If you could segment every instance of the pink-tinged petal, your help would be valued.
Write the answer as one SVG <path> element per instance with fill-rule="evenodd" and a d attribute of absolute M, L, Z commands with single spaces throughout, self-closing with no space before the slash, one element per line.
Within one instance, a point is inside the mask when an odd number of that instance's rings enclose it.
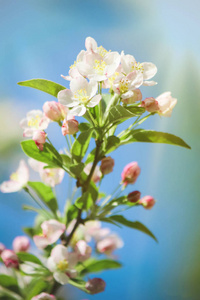
<path fill-rule="evenodd" d="M 53 273 L 53 275 L 54 279 L 58 282 L 63 285 L 67 284 L 69 280 L 69 278 L 65 273 L 61 272 L 57 272 L 59 271 Z"/>
<path fill-rule="evenodd" d="M 32 158 L 29 158 L 28 161 L 28 163 L 33 170 L 37 172 L 40 172 L 46 164 L 43 163 L 36 160 Z"/>
<path fill-rule="evenodd" d="M 83 61 L 85 56 L 86 52 L 85 50 L 81 50 L 77 56 L 76 61 L 78 62 Z"/>
<path fill-rule="evenodd" d="M 131 81 L 130 86 L 130 88 L 135 88 L 133 89 L 140 87 L 143 83 L 143 77 L 142 73 L 137 71 L 132 71 L 134 72 L 129 73 L 127 77 L 127 79 Z"/>
<path fill-rule="evenodd" d="M 90 80 L 90 82 L 88 84 L 87 89 L 87 93 L 89 97 L 89 99 L 90 99 L 96 95 L 98 89 L 98 85 L 96 81 L 92 80 Z"/>
<path fill-rule="evenodd" d="M 32 137 L 33 133 L 34 133 L 35 129 L 31 128 L 26 128 L 25 130 L 24 128 L 23 137 Z"/>
<path fill-rule="evenodd" d="M 65 76 L 61 74 L 60 76 L 64 79 L 68 81 L 69 81 L 73 78 L 70 76 Z"/>
<path fill-rule="evenodd" d="M 132 97 L 133 95 L 133 91 L 129 91 L 121 95 L 122 99 L 126 99 Z"/>
<path fill-rule="evenodd" d="M 143 79 L 146 80 L 151 79 L 157 72 L 157 67 L 152 63 L 148 62 L 144 62 L 141 64 L 144 70 L 143 73 Z"/>
<path fill-rule="evenodd" d="M 43 236 L 35 235 L 34 237 L 33 235 L 33 240 L 34 242 L 37 247 L 37 248 L 42 249 L 46 248 L 50 243 L 49 242 L 47 238 Z"/>
<path fill-rule="evenodd" d="M 72 79 L 70 83 L 70 88 L 72 92 L 72 93 L 76 93 L 79 90 L 83 89 L 87 89 L 88 85 L 88 82 L 86 78 L 85 80 L 85 78 L 81 76 L 82 77 L 75 78 L 77 79 Z"/>
<path fill-rule="evenodd" d="M 21 184 L 15 181 L 9 180 L 11 181 L 6 181 L 1 184 L 0 187 L 0 191 L 4 193 L 9 193 L 16 192 L 20 190 L 21 190 L 22 187 Z"/>
<path fill-rule="evenodd" d="M 25 129 L 26 128 L 28 127 L 28 122 L 27 118 L 25 118 L 21 120 L 19 124 L 21 128 Z"/>
<path fill-rule="evenodd" d="M 121 57 L 121 63 L 123 70 L 126 74 L 130 73 L 132 71 L 132 67 L 136 62 L 135 58 L 131 55 L 125 55 L 123 51 L 122 50 Z"/>
<path fill-rule="evenodd" d="M 27 113 L 27 118 L 35 118 L 37 116 L 40 118 L 44 117 L 43 116 L 43 112 L 40 110 L 32 110 Z"/>
<path fill-rule="evenodd" d="M 62 90 L 59 92 L 57 97 L 59 102 L 62 104 L 67 106 L 70 107 L 74 106 L 74 104 L 76 105 L 74 101 L 72 99 L 73 94 L 72 93 L 69 89 L 64 89 L 66 90 Z"/>
<path fill-rule="evenodd" d="M 157 82 L 153 81 L 144 81 L 143 84 L 145 86 L 152 86 L 157 85 Z"/>
<path fill-rule="evenodd" d="M 51 121 L 50 119 L 45 116 L 43 116 L 40 121 L 39 124 L 39 128 L 37 129 L 42 130 L 48 129 L 47 128 L 48 126 Z"/>
<path fill-rule="evenodd" d="M 83 105 L 79 105 L 73 108 L 69 111 L 69 114 L 75 116 L 81 116 L 85 114 L 86 110 L 85 106 Z"/>
<path fill-rule="evenodd" d="M 95 96 L 94 96 L 87 105 L 87 107 L 93 107 L 97 105 L 98 105 L 99 101 L 100 103 L 101 98 L 102 98 L 100 94 L 99 94 Z"/>
<path fill-rule="evenodd" d="M 18 179 L 16 180 L 18 181 L 22 184 L 20 185 L 26 185 L 29 179 L 29 170 L 27 166 L 27 165 L 24 160 L 21 160 L 18 168 L 16 172 L 17 174 Z"/>
<path fill-rule="evenodd" d="M 120 54 L 117 52 L 108 52 L 104 57 L 104 61 L 105 61 L 107 65 L 115 64 L 118 67 L 120 63 Z"/>
<path fill-rule="evenodd" d="M 91 37 L 87 37 L 85 41 L 85 46 L 87 51 L 92 52 L 96 52 L 97 50 L 97 42 Z"/>
<path fill-rule="evenodd" d="M 77 64 L 77 68 L 79 72 L 82 76 L 87 77 L 89 74 L 94 73 L 94 69 L 93 69 L 92 65 L 89 64 L 85 62 L 81 62 Z"/>
<path fill-rule="evenodd" d="M 69 252 L 68 254 L 68 250 L 65 246 L 58 244 L 60 245 L 56 245 L 51 252 L 51 256 L 54 260 L 57 265 L 60 261 L 67 260 L 68 262 Z"/>

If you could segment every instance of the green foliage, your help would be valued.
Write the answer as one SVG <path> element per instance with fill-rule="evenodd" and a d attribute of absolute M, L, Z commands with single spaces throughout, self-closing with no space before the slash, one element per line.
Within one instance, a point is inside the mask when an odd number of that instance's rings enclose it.
<path fill-rule="evenodd" d="M 57 98 L 57 95 L 59 91 L 66 89 L 65 87 L 61 85 L 56 83 L 49 80 L 41 79 L 32 79 L 30 80 L 25 81 L 21 82 L 18 82 L 19 85 L 34 88 L 40 90 L 49 94 Z"/>
<path fill-rule="evenodd" d="M 118 146 L 120 142 L 120 139 L 117 137 L 113 135 L 111 136 L 109 136 L 106 140 L 105 153 L 107 153 L 107 154 L 115 150 Z"/>
<path fill-rule="evenodd" d="M 48 186 L 41 182 L 30 182 L 29 180 L 28 184 L 34 191 L 48 208 L 55 214 L 58 209 L 57 199 L 52 191 L 51 187 Z"/>
<path fill-rule="evenodd" d="M 26 155 L 36 160 L 47 164 L 51 166 L 58 167 L 62 167 L 62 158 L 58 152 L 56 151 L 54 147 L 47 143 L 44 144 L 44 148 L 43 151 L 40 151 L 33 140 L 25 140 L 27 141 L 22 141 L 21 144 L 22 149 Z"/>
<path fill-rule="evenodd" d="M 163 132 L 159 132 L 151 130 L 147 130 L 140 129 L 136 130 L 131 130 L 120 138 L 122 144 L 126 144 L 136 142 L 143 142 L 158 143 L 162 143 L 180 146 L 190 149 L 191 147 L 187 144 L 180 138 L 172 134 L 167 133 Z"/>
<path fill-rule="evenodd" d="M 42 262 L 34 255 L 30 253 L 22 252 L 18 252 L 17 255 L 20 260 L 20 261 L 25 262 L 29 262 L 34 263 L 38 265 L 43 266 Z"/>
<path fill-rule="evenodd" d="M 157 243 L 157 239 L 156 238 L 150 230 L 145 226 L 141 223 L 137 221 L 133 222 L 128 220 L 124 217 L 121 215 L 114 215 L 108 218 L 110 219 L 125 226 L 141 231 L 146 234 L 153 238 Z"/>
<path fill-rule="evenodd" d="M 85 155 L 88 148 L 93 131 L 93 129 L 89 129 L 89 130 L 84 131 L 81 133 L 80 134 L 73 144 L 71 150 L 72 156 L 77 162 L 81 162 L 82 159 Z"/>
<path fill-rule="evenodd" d="M 128 119 L 136 116 L 140 116 L 145 111 L 144 108 L 135 106 L 128 106 L 127 108 L 123 107 L 121 105 L 117 105 L 113 107 L 109 111 L 107 119 L 108 124 L 119 124 L 124 121 Z"/>
<path fill-rule="evenodd" d="M 71 279 L 69 280 L 69 284 L 70 284 L 89 294 L 91 293 L 85 288 L 86 282 L 84 280 L 80 279 Z"/>
<path fill-rule="evenodd" d="M 90 259 L 86 261 L 85 261 L 83 266 L 79 269 L 81 277 L 88 273 L 95 273 L 110 269 L 114 269 L 122 267 L 122 266 L 119 262 L 109 259 L 98 260 L 94 259 Z"/>
<path fill-rule="evenodd" d="M 33 279 L 30 283 L 26 288 L 24 292 L 25 292 L 26 297 L 25 300 L 30 300 L 35 296 L 43 292 L 48 292 L 49 288 L 50 287 L 51 287 L 50 283 L 45 281 L 43 277 L 38 277 L 34 279 Z"/>
<path fill-rule="evenodd" d="M 78 198 L 75 202 L 76 207 L 80 208 L 78 209 L 86 210 L 86 211 L 93 205 L 93 201 L 91 193 L 88 191 L 84 193 L 83 193 L 81 197 Z"/>
<path fill-rule="evenodd" d="M 75 176 L 75 177 L 79 178 L 82 171 L 83 171 L 84 167 L 84 163 L 81 162 L 81 163 L 71 165 L 70 168 L 71 174 L 72 172 Z"/>

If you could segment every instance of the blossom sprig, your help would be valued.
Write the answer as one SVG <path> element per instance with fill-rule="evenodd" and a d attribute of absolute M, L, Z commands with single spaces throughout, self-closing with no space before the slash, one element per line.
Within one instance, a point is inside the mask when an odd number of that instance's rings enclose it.
<path fill-rule="evenodd" d="M 90 294 L 95 294 L 105 291 L 106 284 L 104 280 L 96 277 L 92 278 L 88 277 L 91 273 L 122 267 L 116 259 L 115 253 L 124 245 L 122 238 L 102 225 L 104 222 L 128 227 L 145 233 L 156 241 L 155 235 L 142 223 L 134 220 L 127 220 L 122 212 L 127 209 L 144 208 L 148 210 L 153 208 L 156 203 L 154 197 L 148 195 L 141 197 L 142 193 L 135 188 L 130 192 L 131 187 L 137 185 L 138 178 L 143 176 L 138 162 L 134 161 L 127 163 L 121 173 L 121 179 L 115 183 L 112 177 L 118 163 L 112 158 L 112 152 L 118 148 L 127 144 L 137 142 L 165 143 L 190 148 L 182 139 L 171 134 L 152 130 L 137 129 L 146 119 L 156 114 L 169 117 L 177 101 L 170 92 L 166 92 L 155 98 L 151 94 L 143 100 L 142 89 L 148 89 L 158 83 L 151 79 L 157 74 L 157 67 L 151 62 L 140 63 L 131 55 L 114 51 L 107 51 L 103 46 L 99 46 L 93 38 L 87 37 L 85 43 L 85 49 L 80 51 L 75 62 L 71 65 L 67 76 L 63 76 L 69 83 L 68 87 L 43 79 L 36 79 L 20 82 L 20 85 L 33 87 L 53 95 L 58 100 L 45 102 L 41 110 L 31 110 L 20 123 L 25 138 L 32 138 L 21 142 L 22 149 L 29 158 L 28 165 L 39 174 L 41 181 L 30 181 L 29 171 L 26 162 L 22 160 L 16 173 L 11 175 L 10 180 L 1 184 L 0 189 L 3 193 L 16 192 L 24 189 L 34 202 L 35 206 L 24 206 L 24 209 L 36 212 L 37 216 L 34 225 L 23 230 L 34 240 L 34 252 L 27 237 L 16 237 L 13 243 L 13 249 L 6 249 L 6 246 L 0 243 L 0 254 L 2 263 L 16 274 L 15 280 L 11 271 L 6 284 L 3 289 L 9 296 L 8 286 L 9 282 L 15 283 L 15 299 L 21 299 L 25 298 L 35 300 L 55 300 L 57 292 L 66 284 L 70 284 Z M 61 184 L 65 173 L 74 180 L 74 189 L 72 193 L 68 191 L 68 196 L 64 210 L 60 210 L 60 202 L 56 194 L 55 186 Z M 63 151 L 58 151 L 51 141 L 48 126 L 51 122 L 56 126 L 64 140 Z M 107 195 L 101 191 L 101 183 L 105 178 L 110 178 L 112 187 L 117 186 Z M 129 126 L 119 133 L 118 126 L 128 119 L 132 122 Z M 32 291 L 33 283 L 36 288 Z M 94 150 L 90 147 L 95 144 Z"/>

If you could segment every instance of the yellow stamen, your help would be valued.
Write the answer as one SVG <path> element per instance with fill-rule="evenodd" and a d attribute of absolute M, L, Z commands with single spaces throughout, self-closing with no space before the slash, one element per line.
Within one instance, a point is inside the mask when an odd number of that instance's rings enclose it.
<path fill-rule="evenodd" d="M 18 180 L 18 174 L 16 173 L 12 173 L 10 177 L 11 180 L 16 181 Z"/>
<path fill-rule="evenodd" d="M 103 47 L 101 46 L 97 48 L 97 50 L 98 54 L 102 56 L 103 57 L 109 52 Z"/>
<path fill-rule="evenodd" d="M 95 66 L 93 68 L 98 71 L 96 72 L 101 75 L 103 75 L 106 65 L 105 61 L 101 60 L 95 60 Z"/>
<path fill-rule="evenodd" d="M 122 94 L 128 91 L 128 89 L 129 81 L 126 79 L 122 79 L 120 82 L 120 87 L 119 85 L 120 91 Z"/>
<path fill-rule="evenodd" d="M 31 118 L 28 122 L 28 126 L 31 127 L 39 128 L 39 123 L 41 119 L 39 115 L 35 115 L 37 116 Z"/>
<path fill-rule="evenodd" d="M 132 63 L 132 71 L 137 70 L 141 71 L 143 74 L 144 70 L 144 69 L 141 63 L 139 61 L 138 63 L 136 62 L 134 63 Z"/>
<path fill-rule="evenodd" d="M 68 267 L 68 261 L 66 260 L 62 260 L 64 261 L 59 261 L 58 265 L 57 263 L 57 268 L 61 271 L 65 271 Z"/>
<path fill-rule="evenodd" d="M 74 98 L 78 100 L 83 103 L 87 103 L 89 99 L 89 95 L 88 97 L 86 89 L 82 88 L 84 89 L 77 90 L 75 94 L 74 93 Z"/>
<path fill-rule="evenodd" d="M 119 75 L 119 72 L 116 72 L 113 74 L 114 75 L 108 78 L 111 89 L 113 85 L 113 83 L 118 75 Z"/>

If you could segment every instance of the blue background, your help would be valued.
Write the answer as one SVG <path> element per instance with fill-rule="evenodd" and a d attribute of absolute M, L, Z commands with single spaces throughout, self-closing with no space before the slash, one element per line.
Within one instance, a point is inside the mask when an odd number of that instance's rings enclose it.
<path fill-rule="evenodd" d="M 143 124 L 145 128 L 173 133 L 181 137 L 191 146 L 192 150 L 167 145 L 151 144 L 132 144 L 119 149 L 112 155 L 115 160 L 115 172 L 107 176 L 103 188 L 109 193 L 111 184 L 119 182 L 122 169 L 129 162 L 138 161 L 142 171 L 136 185 L 128 187 L 128 192 L 137 189 L 141 191 L 143 196 L 148 194 L 156 197 L 157 203 L 150 212 L 139 207 L 125 213 L 127 218 L 141 221 L 152 230 L 159 240 L 158 244 L 142 233 L 129 229 L 111 228 L 123 237 L 125 244 L 124 248 L 115 252 L 124 267 L 119 270 L 105 272 L 100 275 L 107 283 L 106 291 L 102 294 L 91 296 L 86 295 L 70 287 L 66 287 L 66 299 L 127 299 L 155 300 L 180 299 L 200 299 L 200 260 L 199 175 L 200 163 L 199 159 L 200 141 L 199 131 L 200 127 L 199 118 L 200 105 L 199 68 L 200 64 L 199 55 L 200 50 L 199 35 L 199 16 L 200 2 L 194 0 L 142 1 L 120 0 L 94 1 L 90 0 L 58 1 L 22 1 L 0 0 L 0 34 L 1 38 L 0 57 L 0 125 L 1 181 L 5 180 L 17 167 L 19 160 L 25 157 L 20 149 L 19 142 L 22 138 L 22 132 L 18 125 L 19 120 L 31 109 L 40 109 L 45 101 L 53 101 L 53 97 L 38 91 L 18 86 L 16 82 L 34 78 L 43 78 L 55 81 L 63 85 L 68 84 L 59 75 L 68 73 L 68 69 L 84 45 L 85 37 L 91 36 L 107 49 L 132 54 L 139 61 L 152 61 L 158 66 L 158 72 L 155 78 L 158 82 L 158 86 L 142 88 L 143 98 L 150 96 L 155 97 L 168 89 L 178 101 L 171 118 L 161 118 L 157 115 Z M 22 191 L 18 193 L 0 195 L 0 239 L 7 247 L 11 247 L 13 238 L 22 233 L 22 227 L 33 224 L 34 214 L 21 209 L 22 203 L 30 203 Z M 57 136 L 58 130 L 51 124 L 49 134 L 52 141 L 60 148 L 64 146 L 64 138 Z M 67 195 L 67 178 L 61 187 L 56 187 L 62 203 Z"/>

